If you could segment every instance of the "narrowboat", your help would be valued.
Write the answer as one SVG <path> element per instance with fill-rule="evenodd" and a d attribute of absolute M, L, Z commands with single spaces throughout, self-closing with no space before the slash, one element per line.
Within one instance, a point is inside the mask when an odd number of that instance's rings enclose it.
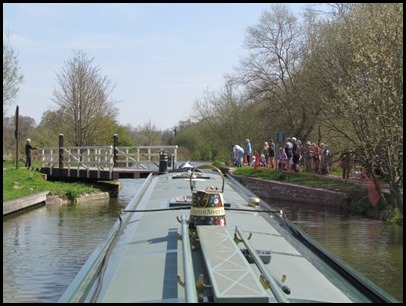
<path fill-rule="evenodd" d="M 338 258 L 324 249 L 288 220 L 282 211 L 274 209 L 230 176 L 211 165 L 194 166 L 149 175 L 138 192 L 121 212 L 105 240 L 94 251 L 57 302 L 121 303 L 369 303 L 398 301 Z"/>

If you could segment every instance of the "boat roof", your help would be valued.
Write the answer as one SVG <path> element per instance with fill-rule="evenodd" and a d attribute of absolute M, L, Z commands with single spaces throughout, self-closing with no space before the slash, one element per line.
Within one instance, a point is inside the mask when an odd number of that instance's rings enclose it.
<path fill-rule="evenodd" d="M 287 222 L 281 211 L 273 211 L 268 204 L 259 199 L 255 200 L 255 195 L 230 177 L 208 167 L 198 173 L 176 172 L 158 175 L 153 173 L 146 179 L 141 189 L 130 201 L 104 241 L 92 254 L 58 302 L 125 302 L 239 302 L 309 302 L 332 303 L 369 302 L 381 299 L 385 301 L 397 301 L 317 245 L 296 228 Z M 199 225 L 191 232 L 189 221 L 195 198 L 205 193 L 208 186 L 213 187 L 211 193 L 222 197 L 225 214 L 223 225 Z M 325 258 L 333 258 L 332 263 Z M 334 269 L 334 264 L 341 268 Z"/>

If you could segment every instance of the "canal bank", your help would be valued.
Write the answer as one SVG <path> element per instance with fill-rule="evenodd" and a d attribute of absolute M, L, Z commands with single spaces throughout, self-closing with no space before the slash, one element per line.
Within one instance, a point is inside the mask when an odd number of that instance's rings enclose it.
<path fill-rule="evenodd" d="M 43 191 L 27 196 L 17 199 L 3 202 L 3 217 L 11 215 L 11 214 L 23 212 L 32 209 L 38 208 L 45 205 L 56 205 L 69 204 L 73 201 L 67 199 L 63 199 L 58 195 L 50 195 L 48 191 Z M 90 194 L 85 194 L 79 197 L 74 200 L 75 203 L 84 203 L 97 200 L 103 200 L 117 197 L 118 191 L 118 185 L 112 190 L 107 192 L 103 192 Z"/>
<path fill-rule="evenodd" d="M 21 211 L 30 209 L 44 205 L 45 205 L 47 197 L 49 193 L 49 191 L 43 191 L 38 193 L 37 193 L 17 199 L 3 202 L 3 217 L 7 215 Z"/>

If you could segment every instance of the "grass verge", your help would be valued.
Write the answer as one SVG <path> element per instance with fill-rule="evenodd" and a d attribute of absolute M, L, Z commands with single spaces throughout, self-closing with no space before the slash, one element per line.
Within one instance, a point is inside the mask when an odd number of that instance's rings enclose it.
<path fill-rule="evenodd" d="M 367 190 L 366 187 L 358 185 L 354 183 L 341 180 L 340 177 L 334 177 L 303 172 L 293 173 L 295 172 L 286 172 L 276 171 L 270 168 L 260 167 L 255 172 L 253 166 L 246 166 L 237 168 L 232 172 L 236 175 L 255 177 L 264 179 L 284 182 L 304 186 L 315 188 L 320 188 L 335 191 L 339 191 L 352 194 L 367 194 Z"/>
<path fill-rule="evenodd" d="M 67 199 L 74 202 L 79 196 L 86 194 L 99 193 L 107 190 L 105 187 L 99 184 L 80 182 L 68 182 L 50 181 L 44 180 L 42 174 L 39 172 L 26 169 L 22 163 L 19 164 L 17 170 L 14 162 L 7 161 L 3 163 L 3 202 L 16 199 L 43 191 L 50 191 L 50 194 L 54 195 L 58 195 L 63 199 Z M 40 167 L 34 163 L 32 167 Z"/>

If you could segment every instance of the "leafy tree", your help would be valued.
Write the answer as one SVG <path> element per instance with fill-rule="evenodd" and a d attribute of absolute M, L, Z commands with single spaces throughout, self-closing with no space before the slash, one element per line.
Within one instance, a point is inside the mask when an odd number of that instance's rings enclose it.
<path fill-rule="evenodd" d="M 261 129 L 258 125 L 257 114 L 256 110 L 252 108 L 252 105 L 248 104 L 241 94 L 235 93 L 230 83 L 217 91 L 206 91 L 201 100 L 196 100 L 193 107 L 194 111 L 192 115 L 195 120 L 198 120 L 199 137 L 204 145 L 206 151 L 208 147 L 212 150 L 211 157 L 215 159 L 219 158 L 229 160 L 231 155 L 231 144 L 239 144 L 243 146 L 246 138 L 254 139 L 253 143 L 256 141 L 257 131 Z"/>
<path fill-rule="evenodd" d="M 19 119 L 19 129 L 20 133 L 19 138 L 23 140 L 23 144 L 25 145 L 25 141 L 27 138 L 31 138 L 32 140 L 36 140 L 36 124 L 35 119 L 32 118 L 28 116 L 21 116 L 20 114 Z M 35 141 L 36 145 L 34 146 L 38 146 L 38 142 L 36 141 Z"/>
<path fill-rule="evenodd" d="M 61 133 L 60 120 L 61 115 L 56 111 L 48 110 L 43 113 L 40 123 L 39 123 L 37 128 L 39 135 L 40 139 L 39 140 L 44 147 L 58 147 L 59 143 L 59 134 Z"/>
<path fill-rule="evenodd" d="M 58 107 L 56 113 L 58 116 L 60 133 L 64 134 L 66 138 L 66 142 L 76 146 L 82 146 L 99 144 L 111 138 L 114 132 L 118 110 L 115 106 L 115 102 L 111 98 L 111 94 L 114 88 L 110 83 L 106 76 L 101 76 L 99 67 L 92 65 L 93 59 L 89 60 L 83 51 L 76 51 L 73 58 L 67 61 L 61 72 L 57 73 L 57 79 L 59 87 L 53 91 L 53 101 Z"/>
<path fill-rule="evenodd" d="M 3 117 L 3 154 L 13 154 L 15 151 L 15 143 L 16 145 L 15 138 L 15 132 L 14 134 L 15 128 L 15 119 L 11 117 Z"/>
<path fill-rule="evenodd" d="M 18 145 L 19 145 L 18 151 L 19 151 L 20 158 L 23 158 L 24 152 L 25 141 L 28 137 L 32 139 L 36 147 L 42 146 L 42 142 L 40 140 L 38 131 L 36 127 L 36 123 L 34 119 L 28 116 L 23 116 L 19 115 L 19 141 Z M 14 157 L 16 149 L 15 126 L 15 117 L 3 117 L 3 153 L 10 154 Z M 33 159 L 37 153 L 33 152 Z"/>
<path fill-rule="evenodd" d="M 3 37 L 3 117 L 4 119 L 6 109 L 16 97 L 19 90 L 19 86 L 24 80 L 18 61 L 18 56 L 14 49 L 9 42 L 9 34 L 8 32 L 4 41 Z"/>
<path fill-rule="evenodd" d="M 174 144 L 175 136 L 175 129 L 171 130 L 172 129 L 167 129 L 163 131 L 162 130 L 161 144 L 166 145 L 176 145 Z"/>
<path fill-rule="evenodd" d="M 337 6 L 333 22 L 325 23 L 320 29 L 323 38 L 313 55 L 311 68 L 317 79 L 323 82 L 324 90 L 320 92 L 324 122 L 329 122 L 332 129 L 346 139 L 346 146 L 357 149 L 358 157 L 371 176 L 382 200 L 386 201 L 375 173 L 379 172 L 383 180 L 389 183 L 394 207 L 403 211 L 403 38 L 403 3 L 361 3 Z"/>
<path fill-rule="evenodd" d="M 118 138 L 118 145 L 121 146 L 134 146 L 134 140 L 131 139 L 131 135 L 130 128 L 129 126 L 118 125 L 115 130 L 115 134 L 117 134 Z"/>
<path fill-rule="evenodd" d="M 200 135 L 201 130 L 196 123 L 189 122 L 188 124 L 182 124 L 182 128 L 178 129 L 176 137 L 176 143 L 179 147 L 178 152 L 178 160 L 201 160 L 195 157 L 199 156 L 198 149 L 198 145 L 199 139 L 198 135 Z"/>

